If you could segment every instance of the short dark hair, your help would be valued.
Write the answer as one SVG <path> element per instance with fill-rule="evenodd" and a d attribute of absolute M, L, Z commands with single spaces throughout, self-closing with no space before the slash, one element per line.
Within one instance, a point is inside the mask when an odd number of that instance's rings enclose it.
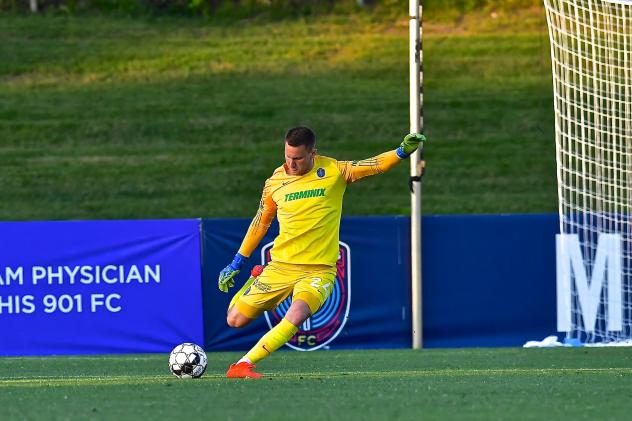
<path fill-rule="evenodd" d="M 291 146 L 296 147 L 303 145 L 309 150 L 314 149 L 316 142 L 316 137 L 314 133 L 310 128 L 303 126 L 298 126 L 289 129 L 285 136 L 285 142 Z"/>

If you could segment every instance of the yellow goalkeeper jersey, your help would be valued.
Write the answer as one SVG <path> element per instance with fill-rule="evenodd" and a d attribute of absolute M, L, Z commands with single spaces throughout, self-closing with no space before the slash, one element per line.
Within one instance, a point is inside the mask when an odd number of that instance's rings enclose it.
<path fill-rule="evenodd" d="M 401 161 L 394 150 L 375 157 L 359 161 L 338 161 L 332 158 L 316 155 L 313 168 L 306 174 L 300 176 L 288 175 L 284 166 L 278 167 L 265 183 L 259 209 L 249 228 L 238 253 L 248 257 L 252 253 L 264 236 L 275 216 L 278 220 L 280 231 L 274 242 L 271 252 L 272 261 L 294 264 L 334 266 L 338 258 L 339 242 L 339 231 L 343 197 L 347 185 L 362 178 L 387 171 Z"/>

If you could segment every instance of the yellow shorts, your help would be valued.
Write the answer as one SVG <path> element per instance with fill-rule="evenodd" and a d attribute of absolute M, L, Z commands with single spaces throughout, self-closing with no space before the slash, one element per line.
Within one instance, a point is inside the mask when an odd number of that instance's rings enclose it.
<path fill-rule="evenodd" d="M 297 265 L 275 262 L 270 262 L 265 268 L 261 274 L 236 302 L 237 308 L 244 316 L 255 319 L 265 311 L 273 310 L 291 294 L 293 301 L 299 299 L 305 301 L 309 306 L 312 314 L 316 313 L 329 296 L 334 287 L 336 268 L 324 265 Z"/>

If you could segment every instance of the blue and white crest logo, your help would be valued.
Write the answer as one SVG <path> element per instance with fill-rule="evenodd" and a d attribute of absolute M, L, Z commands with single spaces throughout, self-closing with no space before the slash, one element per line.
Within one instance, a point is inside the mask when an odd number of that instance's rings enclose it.
<path fill-rule="evenodd" d="M 303 351 L 310 351 L 319 349 L 327 345 L 337 337 L 344 327 L 348 318 L 350 308 L 351 282 L 350 247 L 346 244 L 340 241 L 338 259 L 336 265 L 336 274 L 334 287 L 331 294 L 320 309 L 300 326 L 298 331 L 286 345 L 296 350 Z M 272 328 L 282 320 L 291 305 L 291 297 L 287 297 L 275 310 L 265 312 L 265 316 L 268 326 Z M 262 248 L 262 264 L 264 265 L 270 262 L 270 251 L 273 245 L 272 241 Z"/>
<path fill-rule="evenodd" d="M 317 169 L 317 173 L 318 177 L 323 178 L 325 176 L 325 172 L 324 167 L 323 169 L 322 167 Z"/>

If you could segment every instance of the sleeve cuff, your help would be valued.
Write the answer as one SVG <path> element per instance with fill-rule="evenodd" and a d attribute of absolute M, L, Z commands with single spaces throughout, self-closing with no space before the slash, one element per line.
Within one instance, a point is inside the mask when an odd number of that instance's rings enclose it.
<path fill-rule="evenodd" d="M 397 148 L 396 151 L 397 156 L 401 159 L 405 159 L 409 157 L 410 154 L 406 154 L 401 146 Z"/>
<path fill-rule="evenodd" d="M 232 260 L 231 267 L 235 270 L 240 270 L 242 266 L 245 261 L 246 261 L 247 257 L 244 256 L 239 253 L 237 253 L 234 257 L 233 262 Z"/>

